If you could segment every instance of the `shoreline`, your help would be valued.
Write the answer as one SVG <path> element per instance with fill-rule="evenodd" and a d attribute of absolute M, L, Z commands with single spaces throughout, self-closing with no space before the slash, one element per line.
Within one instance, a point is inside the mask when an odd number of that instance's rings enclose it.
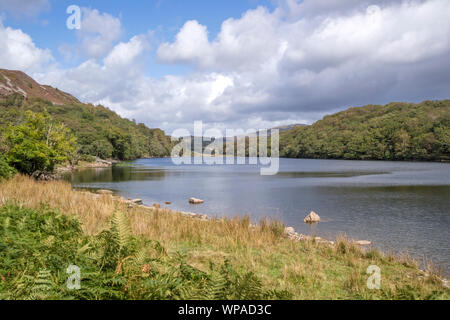
<path fill-rule="evenodd" d="M 195 212 L 191 212 L 191 206 L 183 205 L 183 199 L 177 199 L 177 203 L 182 205 L 176 210 L 166 206 L 164 206 L 164 201 L 161 202 L 161 207 L 154 207 L 149 203 L 135 204 L 131 198 L 126 199 L 122 197 L 114 196 L 116 200 L 119 200 L 127 205 L 136 206 L 145 210 L 154 211 L 155 209 L 164 210 L 170 213 L 174 214 L 178 213 L 186 217 L 197 218 L 201 220 L 212 220 L 219 221 L 223 219 L 223 217 L 228 217 L 225 211 L 225 216 L 210 215 L 206 210 L 203 210 L 204 213 Z M 328 240 L 306 231 L 306 234 L 298 233 L 290 226 L 286 225 L 285 235 L 290 239 L 299 241 L 308 240 L 314 240 L 321 243 L 330 244 L 334 244 L 335 242 L 332 235 L 328 235 Z M 107 168 L 121 162 L 109 162 L 106 164 L 103 162 L 95 162 L 86 166 L 84 165 L 78 166 L 73 170 L 79 170 L 93 168 Z M 354 238 L 349 238 L 354 243 L 364 248 L 375 246 L 377 245 L 368 240 L 358 240 Z M 90 189 L 89 187 L 84 189 L 88 189 L 90 194 L 95 194 L 98 189 L 94 188 Z M 388 252 L 403 252 L 400 250 L 388 249 Z M 416 255 L 418 261 L 422 261 L 422 255 Z M 310 159 L 313 160 L 341 160 L 339 159 Z M 373 161 L 371 160 L 348 160 L 351 161 Z M 163 158 L 143 158 L 146 159 L 165 159 Z M 303 160 L 299 158 L 286 158 L 289 159 L 296 159 Z M 383 243 L 379 244 L 378 248 L 383 246 Z M 421 262 L 421 266 L 427 263 L 425 262 Z M 113 193 L 119 192 L 118 190 L 114 190 Z M 83 189 L 83 187 L 79 187 L 78 190 Z M 429 163 L 431 161 L 421 161 Z M 293 229 L 292 231 L 288 231 L 288 229 Z M 127 197 L 131 195 L 126 195 Z M 438 261 L 440 261 L 438 256 Z"/>
<path fill-rule="evenodd" d="M 73 189 L 75 191 L 91 195 L 94 200 L 98 199 L 103 196 L 110 196 L 113 200 L 123 204 L 126 204 L 129 210 L 135 207 L 154 213 L 161 210 L 174 215 L 179 214 L 185 217 L 207 222 L 210 221 L 221 222 L 225 221 L 223 217 L 212 217 L 206 214 L 182 211 L 171 209 L 166 207 L 150 206 L 143 204 L 144 203 L 138 204 L 143 201 L 139 199 L 125 199 L 125 198 L 114 194 L 114 191 L 105 189 L 94 192 L 84 189 L 77 190 Z M 320 245 L 334 246 L 337 242 L 316 236 L 310 236 L 302 234 L 296 232 L 294 228 L 286 225 L 284 228 L 283 236 L 293 241 L 299 242 L 312 241 Z M 372 241 L 366 240 L 357 240 L 349 237 L 347 240 L 350 244 L 356 245 L 364 251 L 374 249 Z M 444 276 L 440 276 L 439 279 L 445 287 L 450 288 L 450 278 Z M 418 270 L 422 272 L 427 277 L 429 273 L 418 267 Z M 254 229 L 258 226 L 250 223 L 249 227 Z M 108 191 L 108 193 L 96 193 L 100 191 Z"/>
<path fill-rule="evenodd" d="M 202 221 L 208 221 L 223 222 L 225 218 L 223 217 L 213 217 L 206 214 L 171 209 L 166 207 L 161 207 L 156 203 L 152 206 L 144 204 L 141 199 L 126 199 L 122 196 L 115 195 L 115 191 L 107 189 L 91 190 L 81 188 L 77 189 L 73 188 L 74 191 L 88 194 L 93 197 L 94 201 L 105 195 L 112 197 L 113 200 L 123 204 L 127 205 L 128 209 L 131 209 L 135 207 L 145 210 L 149 213 L 157 212 L 161 210 L 174 215 L 179 214 L 185 217 L 195 219 Z M 283 236 L 293 241 L 300 242 L 309 241 L 313 241 L 321 245 L 335 246 L 336 241 L 330 240 L 317 236 L 311 236 L 299 233 L 297 233 L 293 227 L 285 225 L 284 229 Z M 347 238 L 348 242 L 358 246 L 364 251 L 372 249 L 380 250 L 375 248 L 372 241 L 368 240 L 359 240 L 352 238 Z M 440 279 L 445 287 L 450 288 L 450 277 L 441 276 Z M 418 268 L 419 271 L 423 272 L 426 277 L 428 274 L 425 270 Z M 253 229 L 258 226 L 250 223 L 249 226 Z"/>
<path fill-rule="evenodd" d="M 110 191 L 100 194 L 73 188 L 68 181 L 37 181 L 26 176 L 19 175 L 3 182 L 0 191 L 0 204 L 5 205 L 8 210 L 34 210 L 39 215 L 61 215 L 78 220 L 84 237 L 96 237 L 118 223 L 117 217 L 123 217 L 128 234 L 145 247 L 150 257 L 155 254 L 153 244 L 158 242 L 165 248 L 164 253 L 170 259 L 180 253 L 186 257 L 187 264 L 203 272 L 210 270 L 211 262 L 215 264 L 226 260 L 234 270 L 254 273 L 262 281 L 264 288 L 286 290 L 293 299 L 402 299 L 406 297 L 447 299 L 450 293 L 448 282 L 430 265 L 425 266 L 425 272 L 419 268 L 417 261 L 406 255 L 400 255 L 373 248 L 365 249 L 349 241 L 345 236 L 336 238 L 335 243 L 323 242 L 316 238 L 294 238 L 285 233 L 285 226 L 278 221 L 269 219 L 252 224 L 249 217 L 218 218 L 194 213 L 147 206 L 140 202 L 118 197 Z M 368 275 L 366 269 L 371 265 L 378 265 L 382 271 L 382 290 L 371 290 L 366 285 Z"/>

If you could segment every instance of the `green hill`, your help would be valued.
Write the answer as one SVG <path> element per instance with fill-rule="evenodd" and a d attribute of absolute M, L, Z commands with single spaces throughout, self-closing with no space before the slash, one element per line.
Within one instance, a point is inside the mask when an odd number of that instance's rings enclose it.
<path fill-rule="evenodd" d="M 22 72 L 0 69 L 0 134 L 7 126 L 20 124 L 23 120 L 25 111 L 30 110 L 34 112 L 48 112 L 54 121 L 65 124 L 73 133 L 77 139 L 80 155 L 90 155 L 104 158 L 112 158 L 122 160 L 129 160 L 144 157 L 160 157 L 170 155 L 172 144 L 169 137 L 160 129 L 151 129 L 142 124 L 138 124 L 130 120 L 121 117 L 114 112 L 103 106 L 96 106 L 82 103 L 72 96 L 57 89 L 39 84 Z"/>
<path fill-rule="evenodd" d="M 328 116 L 310 126 L 300 126 L 284 132 L 280 133 L 280 155 L 284 157 L 301 158 L 361 159 L 394 160 L 415 160 L 446 161 L 450 160 L 450 99 L 440 101 L 426 101 L 417 104 L 409 103 L 391 103 L 385 106 L 377 105 L 369 105 L 362 107 L 356 107 Z"/>

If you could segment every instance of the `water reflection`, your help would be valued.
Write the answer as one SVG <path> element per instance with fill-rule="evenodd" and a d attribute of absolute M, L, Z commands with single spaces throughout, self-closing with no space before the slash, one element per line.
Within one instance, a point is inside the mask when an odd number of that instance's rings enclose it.
<path fill-rule="evenodd" d="M 100 183 L 105 182 L 114 182 L 135 181 L 158 180 L 164 179 L 167 173 L 165 169 L 145 169 L 135 168 L 131 166 L 121 167 L 123 166 L 114 166 L 109 168 L 88 168 L 78 171 L 72 175 L 66 175 L 65 178 L 75 185 L 79 184 L 88 183 L 95 181 Z"/>

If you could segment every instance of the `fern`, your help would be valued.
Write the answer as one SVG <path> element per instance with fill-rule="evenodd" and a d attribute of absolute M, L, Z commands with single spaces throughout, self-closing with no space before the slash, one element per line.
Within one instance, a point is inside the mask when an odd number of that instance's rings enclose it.
<path fill-rule="evenodd" d="M 124 212 L 117 211 L 113 214 L 112 221 L 112 229 L 116 236 L 118 241 L 119 249 L 121 251 L 129 245 L 131 241 L 132 237 L 132 232 L 130 224 Z"/>
<path fill-rule="evenodd" d="M 132 236 L 131 229 L 127 216 L 120 212 L 115 212 L 112 218 L 110 228 L 95 236 L 84 236 L 77 221 L 47 209 L 36 210 L 26 209 L 12 205 L 0 207 L 0 243 L 0 274 L 6 281 L 0 280 L 0 298 L 5 299 L 187 299 L 264 299 L 287 297 L 287 292 L 264 291 L 262 283 L 255 274 L 236 272 L 228 261 L 211 266 L 207 272 L 194 267 L 187 262 L 187 254 L 178 252 L 170 256 L 160 242 L 139 237 Z M 81 267 L 81 288 L 77 290 L 69 290 L 66 286 L 67 277 L 66 268 L 70 263 Z"/>
<path fill-rule="evenodd" d="M 32 286 L 30 298 L 33 300 L 40 300 L 45 299 L 52 295 L 53 293 L 54 284 L 52 280 L 51 272 L 49 270 L 43 269 L 44 270 L 40 270 L 35 278 L 33 288 Z"/>

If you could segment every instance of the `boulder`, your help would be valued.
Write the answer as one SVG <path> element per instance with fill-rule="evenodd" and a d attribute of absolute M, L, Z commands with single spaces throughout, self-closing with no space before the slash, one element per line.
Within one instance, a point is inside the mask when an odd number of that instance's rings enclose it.
<path fill-rule="evenodd" d="M 200 199 L 194 198 L 190 198 L 189 201 L 189 203 L 194 204 L 200 204 L 204 202 L 205 201 Z"/>
<path fill-rule="evenodd" d="M 295 229 L 292 227 L 286 227 L 284 231 L 284 233 L 288 235 L 292 235 L 295 234 Z"/>
<path fill-rule="evenodd" d="M 113 193 L 113 191 L 109 190 L 99 190 L 98 189 L 97 194 L 108 195 L 112 195 Z"/>
<path fill-rule="evenodd" d="M 355 243 L 355 244 L 363 246 L 371 245 L 371 241 L 365 240 L 358 240 L 353 242 Z"/>
<path fill-rule="evenodd" d="M 143 204 L 143 200 L 141 199 L 135 199 L 131 200 L 131 202 L 138 205 L 142 205 Z"/>
<path fill-rule="evenodd" d="M 305 217 L 304 220 L 305 223 L 315 223 L 320 222 L 320 216 L 313 211 L 311 211 L 310 214 Z"/>
<path fill-rule="evenodd" d="M 158 203 L 154 203 L 153 206 L 155 208 L 160 208 L 160 205 Z"/>

